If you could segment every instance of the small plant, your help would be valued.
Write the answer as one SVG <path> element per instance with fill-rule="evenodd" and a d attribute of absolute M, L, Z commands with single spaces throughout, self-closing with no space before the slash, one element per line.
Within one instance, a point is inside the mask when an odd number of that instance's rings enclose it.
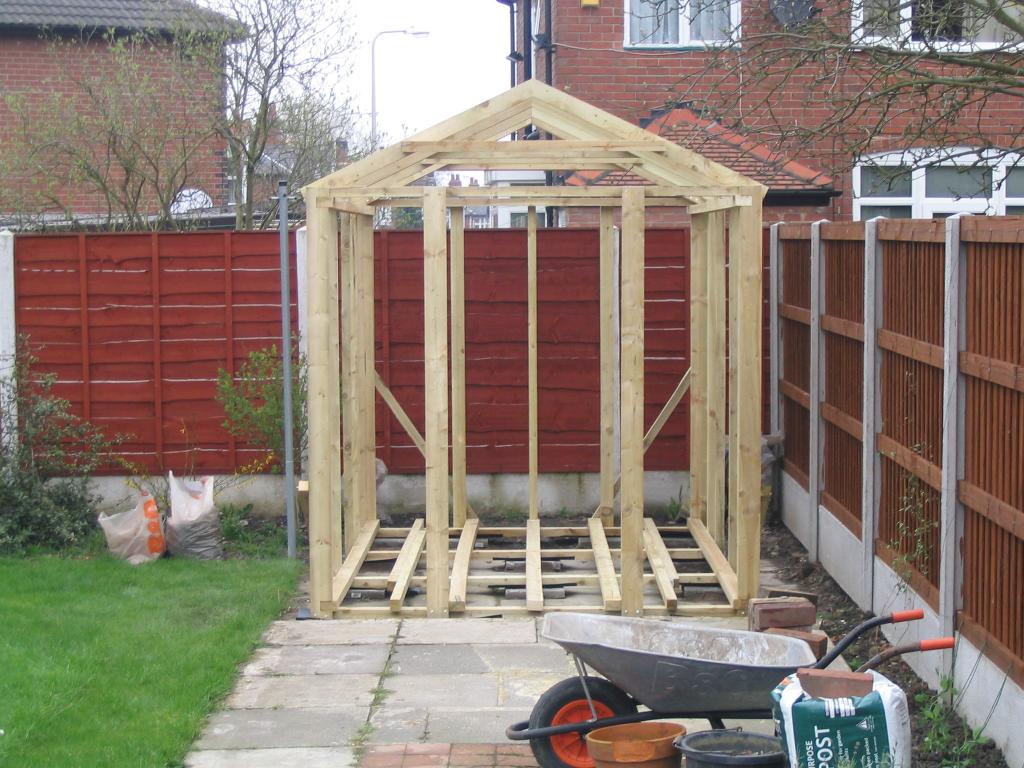
<path fill-rule="evenodd" d="M 35 360 L 28 351 L 27 339 L 21 338 L 14 359 L 0 360 L 0 521 L 0 554 L 15 554 L 38 548 L 56 550 L 84 543 L 95 529 L 94 498 L 89 489 L 89 475 L 111 458 L 112 451 L 121 438 L 110 439 L 97 427 L 73 414 L 70 403 L 52 392 L 57 378 L 53 375 L 33 375 L 32 368 Z"/>
<path fill-rule="evenodd" d="M 957 692 L 952 680 L 949 676 L 942 676 L 937 693 L 918 693 L 914 699 L 919 706 L 921 716 L 927 724 L 927 730 L 923 737 L 924 748 L 929 752 L 943 756 L 943 765 L 947 768 L 969 768 L 975 764 L 975 752 L 986 743 L 982 728 L 965 728 L 966 733 L 962 738 L 958 737 L 954 725 L 959 718 L 948 703 L 954 699 Z"/>
<path fill-rule="evenodd" d="M 260 462 L 250 471 L 260 471 L 270 464 L 281 461 L 284 456 L 284 408 L 283 363 L 276 345 L 251 352 L 234 376 L 224 369 L 218 370 L 217 399 L 225 411 L 226 418 L 223 425 L 233 436 L 267 452 L 264 462 Z M 296 456 L 301 456 L 305 450 L 307 430 L 306 406 L 307 368 L 304 356 L 293 354 L 292 383 L 293 444 Z"/>
<path fill-rule="evenodd" d="M 933 533 L 939 526 L 936 516 L 928 509 L 936 504 L 935 493 L 920 478 L 905 470 L 902 474 L 903 489 L 900 496 L 895 538 L 888 543 L 894 553 L 893 568 L 900 580 L 898 585 L 901 592 L 907 591 L 914 571 L 928 578 L 935 556 L 931 541 Z M 918 454 L 922 453 L 921 446 L 914 446 L 913 451 Z"/>

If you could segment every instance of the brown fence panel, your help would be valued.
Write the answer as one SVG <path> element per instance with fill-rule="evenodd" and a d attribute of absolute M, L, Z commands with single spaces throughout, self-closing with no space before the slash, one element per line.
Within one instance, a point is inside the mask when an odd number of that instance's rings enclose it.
<path fill-rule="evenodd" d="M 234 441 L 222 427 L 224 415 L 214 396 L 218 369 L 236 370 L 250 351 L 280 342 L 278 233 L 184 233 L 23 235 L 15 240 L 16 320 L 19 333 L 28 335 L 38 371 L 57 375 L 56 393 L 70 400 L 74 411 L 114 434 L 127 435 L 120 449 L 126 459 L 146 471 L 232 472 L 261 454 Z M 297 318 L 293 293 L 293 320 Z"/>
<path fill-rule="evenodd" d="M 1024 263 L 1024 230 L 1019 219 L 983 227 L 968 219 L 962 222 L 961 238 L 966 252 L 965 348 L 960 361 L 966 384 L 965 398 L 964 445 L 965 473 L 958 495 L 965 507 L 963 547 L 963 608 L 961 624 L 963 631 L 1003 667 L 1010 669 L 1018 683 L 1024 683 L 1024 473 Z"/>
<path fill-rule="evenodd" d="M 827 224 L 821 226 L 824 311 L 820 320 L 824 343 L 823 371 L 825 386 L 825 399 L 821 406 L 823 429 L 822 504 L 856 536 L 861 537 L 863 365 L 864 311 L 864 225 L 857 224 Z"/>
<path fill-rule="evenodd" d="M 810 323 L 811 287 L 810 256 L 811 252 L 810 225 L 784 225 L 779 228 L 779 258 L 782 280 L 779 309 L 781 372 L 779 388 L 782 401 L 782 423 L 785 436 L 785 456 L 783 460 L 784 469 L 806 489 L 809 485 L 810 389 Z"/>
<path fill-rule="evenodd" d="M 878 232 L 882 255 L 882 318 L 877 340 L 881 351 L 880 391 L 882 426 L 876 442 L 881 455 L 882 475 L 876 546 L 877 552 L 933 606 L 937 605 L 939 580 L 940 469 L 942 449 L 943 335 L 944 311 L 945 227 L 942 221 L 880 222 Z"/>

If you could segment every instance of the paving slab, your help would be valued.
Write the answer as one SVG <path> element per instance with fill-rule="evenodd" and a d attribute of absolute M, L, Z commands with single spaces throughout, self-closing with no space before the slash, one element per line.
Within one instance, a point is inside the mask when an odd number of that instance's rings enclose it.
<path fill-rule="evenodd" d="M 366 709 L 358 707 L 327 709 L 226 710 L 214 713 L 196 746 L 199 750 L 211 749 L 223 750 L 288 747 L 346 747 L 366 721 Z"/>
<path fill-rule="evenodd" d="M 227 709 L 326 708 L 353 706 L 369 707 L 373 699 L 373 691 L 378 683 L 379 675 L 342 674 L 338 675 L 325 674 L 319 675 L 246 676 L 241 677 L 224 704 Z"/>
<path fill-rule="evenodd" d="M 462 674 L 448 675 L 441 679 L 436 675 L 400 674 L 384 681 L 384 687 L 390 691 L 381 708 L 386 709 L 392 705 L 401 706 L 414 706 L 422 708 L 456 703 L 464 707 L 497 707 L 499 682 L 496 674 Z"/>
<path fill-rule="evenodd" d="M 451 645 L 410 645 L 397 647 L 392 657 L 391 672 L 401 674 L 425 674 L 442 675 L 487 673 L 491 668 L 481 657 L 476 648 L 471 646 L 449 644 Z M 500 648 L 506 648 L 511 646 L 496 646 Z M 489 646 L 480 646 L 480 648 L 489 648 Z"/>
<path fill-rule="evenodd" d="M 532 707 L 543 693 L 557 683 L 576 673 L 559 671 L 551 672 L 515 670 L 504 670 L 498 673 L 499 681 L 498 704 L 503 707 Z"/>
<path fill-rule="evenodd" d="M 186 756 L 184 763 L 185 768 L 350 768 L 355 765 L 355 757 L 351 748 L 343 747 L 309 748 L 243 749 L 233 750 L 210 750 L 193 752 Z"/>
<path fill-rule="evenodd" d="M 390 644 L 401 622 L 397 619 L 345 620 L 307 620 L 303 621 L 287 620 L 274 622 L 263 636 L 263 643 L 269 645 L 341 645 Z"/>
<path fill-rule="evenodd" d="M 505 730 L 512 723 L 529 719 L 530 709 L 493 708 L 431 707 L 428 712 L 428 736 L 430 741 L 448 743 L 468 743 L 515 744 L 505 738 Z"/>
<path fill-rule="evenodd" d="M 425 619 L 405 619 L 402 624 L 397 645 L 430 644 L 516 644 L 533 643 L 537 640 L 535 619 L 501 619 L 469 618 Z"/>
<path fill-rule="evenodd" d="M 552 643 L 530 643 L 532 644 L 500 645 L 477 645 L 469 647 L 484 663 L 490 671 L 517 670 L 532 670 L 539 673 L 554 672 L 572 672 L 574 668 L 570 658 L 563 649 Z"/>
<path fill-rule="evenodd" d="M 421 742 L 426 739 L 428 718 L 426 708 L 422 707 L 393 705 L 383 707 L 374 712 L 369 721 L 373 729 L 368 739 L 369 743 L 380 744 L 400 744 Z"/>
<path fill-rule="evenodd" d="M 383 671 L 391 650 L 390 644 L 370 645 L 341 645 L 275 646 L 260 648 L 242 670 L 243 676 L 275 675 L 346 674 L 360 675 L 369 674 L 380 675 Z"/>

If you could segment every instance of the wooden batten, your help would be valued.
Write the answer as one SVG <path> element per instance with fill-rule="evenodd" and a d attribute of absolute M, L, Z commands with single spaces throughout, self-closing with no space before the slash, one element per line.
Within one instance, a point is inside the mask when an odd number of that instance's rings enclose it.
<path fill-rule="evenodd" d="M 708 307 L 707 284 L 708 256 L 708 214 L 694 214 L 691 209 L 690 277 L 690 356 L 691 362 L 690 439 L 690 518 L 703 521 L 707 520 L 706 507 L 706 491 L 707 465 L 705 452 L 707 421 L 707 391 L 708 370 L 707 321 Z"/>
<path fill-rule="evenodd" d="M 330 345 L 332 359 L 336 351 L 340 373 L 339 396 L 340 400 L 338 434 L 340 444 L 342 477 L 339 502 L 337 507 L 332 506 L 331 524 L 332 550 L 332 572 L 336 573 L 341 564 L 343 557 L 349 550 L 358 528 L 355 521 L 353 499 L 353 481 L 352 426 L 354 422 L 352 414 L 353 403 L 351 375 L 352 369 L 350 344 L 341 344 L 340 334 L 337 346 Z M 337 278 L 337 296 L 329 299 L 331 328 L 351 329 L 353 325 L 352 308 L 354 304 L 353 261 L 354 246 L 352 215 L 343 213 L 338 215 L 339 227 L 339 256 L 335 267 L 331 269 L 331 284 Z M 329 369 L 334 370 L 333 358 Z M 332 505 L 335 498 L 332 486 Z"/>
<path fill-rule="evenodd" d="M 354 291 L 352 313 L 352 332 L 346 335 L 346 341 L 352 347 L 351 368 L 351 382 L 353 390 L 352 416 L 355 422 L 352 431 L 353 475 L 352 482 L 352 501 L 356 528 L 361 529 L 369 522 L 377 518 L 376 505 L 376 446 L 375 405 L 376 374 L 374 359 L 374 277 L 373 220 L 368 215 L 352 216 L 353 254 L 352 258 Z"/>
<path fill-rule="evenodd" d="M 539 519 L 538 478 L 538 450 L 539 446 L 538 415 L 538 372 L 537 347 L 538 325 L 537 268 L 537 214 L 535 206 L 529 206 L 527 214 L 527 250 L 528 342 L 527 346 L 528 370 L 528 473 L 529 480 L 528 499 L 529 519 Z"/>
<path fill-rule="evenodd" d="M 452 499 L 452 522 L 455 527 L 462 527 L 467 519 L 466 417 L 465 336 L 465 268 L 464 211 L 460 208 L 452 208 L 450 212 L 451 220 L 450 243 L 450 270 L 451 280 L 450 293 L 451 311 L 450 315 L 451 351 Z"/>
<path fill-rule="evenodd" d="M 386 582 L 386 588 L 390 591 L 389 604 L 393 613 L 400 610 L 413 579 L 425 542 L 426 535 L 422 519 L 416 519 L 402 547 L 399 555 Z"/>
<path fill-rule="evenodd" d="M 643 466 L 644 410 L 644 241 L 645 231 L 644 196 L 642 188 L 630 187 L 623 190 L 622 221 L 621 271 L 621 462 L 620 516 L 621 520 L 621 586 L 623 615 L 643 615 L 643 561 L 642 530 L 644 510 Z"/>
<path fill-rule="evenodd" d="M 622 603 L 621 595 L 610 548 L 607 541 L 603 524 L 600 519 L 592 518 L 588 523 L 590 534 L 593 558 L 598 574 L 604 609 L 609 612 L 620 612 Z"/>
<path fill-rule="evenodd" d="M 544 611 L 543 582 L 541 564 L 541 535 L 539 519 L 528 519 L 527 524 L 526 555 L 526 572 L 525 576 L 526 590 L 526 608 L 531 611 Z"/>
<path fill-rule="evenodd" d="M 332 609 L 343 602 L 365 560 L 366 556 L 370 550 L 379 528 L 379 521 L 375 519 L 365 525 L 354 538 L 351 548 L 342 565 L 332 581 L 331 598 Z"/>
<path fill-rule="evenodd" d="M 477 519 L 468 519 L 460 535 L 452 566 L 449 596 L 449 610 L 453 612 L 460 612 L 466 609 L 466 595 L 469 570 L 471 565 L 479 522 Z"/>
<path fill-rule="evenodd" d="M 599 230 L 600 236 L 599 270 L 600 312 L 599 316 L 600 362 L 600 502 L 598 516 L 605 525 L 611 525 L 614 520 L 616 465 L 616 399 L 618 394 L 616 390 L 617 366 L 616 342 L 618 338 L 616 293 L 617 277 L 615 269 L 615 232 L 613 211 L 608 208 L 601 208 Z"/>
<path fill-rule="evenodd" d="M 448 450 L 448 306 L 447 276 L 448 266 L 445 188 L 431 187 L 424 192 L 424 316 L 426 491 L 427 611 L 429 616 L 448 616 L 449 578 L 448 537 L 449 533 Z"/>
<path fill-rule="evenodd" d="M 675 586 L 679 578 L 671 557 L 654 521 L 650 519 L 644 519 L 643 538 L 645 551 L 652 570 L 657 587 L 668 611 L 674 611 L 677 606 L 677 596 L 675 590 Z"/>
<path fill-rule="evenodd" d="M 703 345 L 706 351 L 704 444 L 702 448 L 705 476 L 703 481 L 705 517 L 708 531 L 721 548 L 725 545 L 725 438 L 726 394 L 727 390 L 725 353 L 726 341 L 726 273 L 725 214 L 718 212 L 707 215 L 706 280 L 706 339 Z"/>

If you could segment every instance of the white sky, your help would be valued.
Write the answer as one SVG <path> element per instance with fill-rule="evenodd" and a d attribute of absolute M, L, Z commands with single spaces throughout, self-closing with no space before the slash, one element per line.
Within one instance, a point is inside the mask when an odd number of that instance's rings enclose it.
<path fill-rule="evenodd" d="M 426 38 L 395 34 L 380 36 L 376 46 L 376 84 L 378 129 L 388 143 L 392 143 L 504 91 L 509 87 L 508 36 L 508 8 L 495 0 L 350 0 L 358 42 L 353 58 L 354 70 L 349 84 L 359 116 L 358 135 L 369 136 L 371 93 L 371 40 L 380 30 L 411 29 L 430 31 Z"/>

